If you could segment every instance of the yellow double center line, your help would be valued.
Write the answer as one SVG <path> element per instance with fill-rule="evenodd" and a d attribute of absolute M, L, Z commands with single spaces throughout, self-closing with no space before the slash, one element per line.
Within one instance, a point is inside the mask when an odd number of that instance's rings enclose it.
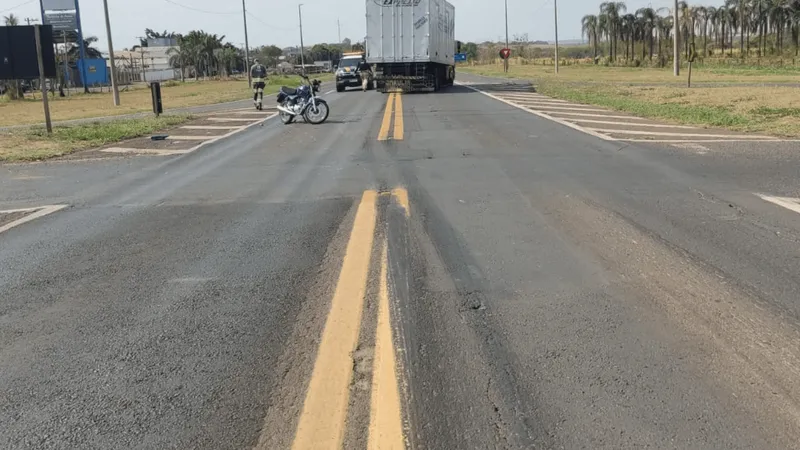
<path fill-rule="evenodd" d="M 403 111 L 402 94 L 398 93 L 390 93 L 387 102 L 380 131 L 379 130 L 378 141 L 397 140 L 403 140 L 404 134 L 404 124 Z M 392 129 L 392 117 L 394 117 L 394 126 Z"/>
<path fill-rule="evenodd" d="M 315 364 L 292 447 L 294 449 L 341 449 L 344 441 L 350 390 L 354 367 L 353 354 L 358 344 L 376 226 L 378 193 L 371 190 L 363 193 L 356 215 L 329 313 L 323 332 Z M 400 398 L 397 378 L 396 357 L 392 335 L 388 281 L 387 245 L 385 239 L 382 246 L 378 299 L 378 316 L 375 340 L 368 449 L 405 449 Z M 391 194 L 408 215 L 408 195 L 404 189 L 395 189 Z"/>

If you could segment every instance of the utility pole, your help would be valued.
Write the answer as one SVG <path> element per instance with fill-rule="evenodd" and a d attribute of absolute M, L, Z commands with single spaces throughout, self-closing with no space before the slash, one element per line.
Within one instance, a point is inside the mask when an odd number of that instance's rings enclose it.
<path fill-rule="evenodd" d="M 506 47 L 504 48 L 508 49 L 509 47 L 509 42 L 508 19 L 508 0 L 505 0 L 505 21 Z M 508 58 L 504 58 L 504 72 L 508 73 L 509 69 L 509 63 Z"/>
<path fill-rule="evenodd" d="M 116 77 L 116 71 L 114 51 L 113 44 L 107 0 L 103 0 L 105 19 L 106 31 L 108 39 L 108 46 L 111 76 L 111 81 L 113 93 L 114 106 L 120 106 L 120 97 Z"/>
<path fill-rule="evenodd" d="M 26 21 L 28 26 L 29 26 L 39 21 L 38 19 L 32 18 L 25 18 L 24 20 Z"/>
<path fill-rule="evenodd" d="M 673 44 L 674 62 L 674 76 L 680 76 L 680 64 L 679 41 L 679 19 L 678 4 L 678 0 L 674 0 L 673 19 L 674 24 L 673 25 Z"/>
<path fill-rule="evenodd" d="M 302 8 L 303 4 L 299 4 L 298 7 L 299 14 L 300 36 L 300 42 L 301 64 L 301 69 L 304 76 L 305 74 L 304 50 L 303 34 L 302 17 Z"/>
<path fill-rule="evenodd" d="M 48 134 L 52 134 L 52 125 L 49 106 L 46 83 L 44 67 L 40 25 L 35 25 L 35 39 L 39 72 L 40 86 L 43 97 L 43 105 L 44 109 L 46 130 Z"/>
<path fill-rule="evenodd" d="M 144 51 L 142 47 L 140 47 L 140 52 L 142 68 L 142 78 L 143 82 L 147 83 L 146 74 L 146 68 L 144 56 Z"/>
<path fill-rule="evenodd" d="M 76 15 L 78 30 L 78 36 L 79 52 L 81 60 L 80 68 L 82 80 L 84 87 L 84 93 L 89 94 L 88 76 L 87 74 L 86 63 L 85 44 L 83 36 L 81 17 L 79 4 L 79 0 L 75 0 L 75 5 Z"/>
<path fill-rule="evenodd" d="M 558 74 L 559 72 L 559 56 L 558 49 L 559 45 L 558 36 L 558 17 L 557 0 L 554 0 L 554 9 L 555 31 L 555 73 Z"/>
<path fill-rule="evenodd" d="M 745 59 L 745 21 L 744 16 L 745 18 L 744 10 L 745 12 L 744 4 L 744 0 L 739 0 L 740 20 L 739 25 L 740 23 L 740 59 Z"/>
<path fill-rule="evenodd" d="M 340 44 L 342 43 L 341 34 L 341 26 L 340 21 L 341 20 L 337 19 L 338 37 L 338 43 Z"/>
<path fill-rule="evenodd" d="M 246 9 L 245 0 L 242 0 L 243 16 L 244 23 L 245 45 L 245 70 L 247 73 L 248 81 L 248 85 L 252 87 L 252 81 L 250 69 L 249 45 L 247 28 Z"/>

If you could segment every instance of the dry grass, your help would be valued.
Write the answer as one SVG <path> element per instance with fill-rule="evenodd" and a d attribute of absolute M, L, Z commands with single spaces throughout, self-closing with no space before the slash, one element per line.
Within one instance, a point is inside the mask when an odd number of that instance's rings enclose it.
<path fill-rule="evenodd" d="M 145 87 L 121 92 L 121 107 L 114 107 L 110 93 L 77 94 L 62 98 L 57 98 L 50 102 L 52 121 L 58 121 L 128 114 L 152 110 L 150 90 Z M 252 92 L 248 86 L 247 81 L 243 80 L 204 81 L 180 83 L 173 86 L 162 85 L 162 97 L 165 110 L 227 102 L 247 99 L 252 96 Z M 40 95 L 38 101 L 30 98 L 23 101 L 10 101 L 0 102 L 0 127 L 18 125 L 43 123 L 43 111 Z M 276 93 L 281 85 L 296 85 L 300 82 L 298 77 L 286 77 L 272 76 L 265 92 Z"/>
<path fill-rule="evenodd" d="M 510 76 L 531 79 L 542 94 L 586 104 L 592 104 L 676 123 L 725 128 L 732 130 L 765 133 L 779 136 L 800 137 L 800 89 L 796 86 L 770 86 L 771 83 L 800 83 L 800 77 L 786 75 L 787 70 L 735 68 L 729 69 L 698 70 L 693 73 L 694 88 L 686 88 L 685 72 L 678 85 L 670 70 L 642 68 L 626 68 L 591 66 L 571 66 L 563 68 L 557 77 L 552 68 L 522 66 L 513 68 Z M 465 70 L 490 76 L 502 76 L 502 66 L 478 66 Z"/>
<path fill-rule="evenodd" d="M 683 70 L 680 78 L 673 77 L 672 69 L 621 67 L 610 67 L 588 64 L 578 64 L 560 67 L 559 74 L 555 74 L 553 66 L 533 65 L 512 65 L 508 74 L 504 74 L 502 64 L 476 66 L 460 66 L 458 70 L 489 76 L 493 76 L 529 79 L 540 81 L 553 79 L 565 82 L 594 83 L 637 83 L 670 84 L 685 84 L 687 71 Z M 693 71 L 692 83 L 800 83 L 800 70 L 788 69 L 711 67 L 696 67 Z"/>
<path fill-rule="evenodd" d="M 133 119 L 124 119 L 54 128 L 54 132 L 50 137 L 46 134 L 43 128 L 35 127 L 0 133 L 0 161 L 24 161 L 39 160 L 68 154 L 80 150 L 98 147 L 110 143 L 148 134 L 158 130 L 179 124 L 190 120 L 190 116 L 173 115 L 167 116 Z"/>

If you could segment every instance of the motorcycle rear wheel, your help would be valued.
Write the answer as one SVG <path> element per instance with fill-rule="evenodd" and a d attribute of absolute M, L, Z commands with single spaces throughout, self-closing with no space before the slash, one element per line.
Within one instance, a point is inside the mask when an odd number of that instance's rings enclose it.
<path fill-rule="evenodd" d="M 279 117 L 280 115 L 281 122 L 286 125 L 290 124 L 294 121 L 296 116 L 284 112 L 280 112 Z"/>

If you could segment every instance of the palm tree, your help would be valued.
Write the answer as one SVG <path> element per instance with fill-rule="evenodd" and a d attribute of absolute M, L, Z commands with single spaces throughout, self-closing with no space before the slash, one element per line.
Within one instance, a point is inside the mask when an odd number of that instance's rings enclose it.
<path fill-rule="evenodd" d="M 625 14 L 620 19 L 620 33 L 622 40 L 625 45 L 625 60 L 627 61 L 634 57 L 634 46 L 637 36 L 639 35 L 637 27 L 637 20 L 635 15 L 631 14 Z M 629 51 L 629 43 L 630 45 L 630 54 Z"/>
<path fill-rule="evenodd" d="M 654 9 L 650 7 L 647 7 L 638 9 L 636 12 L 637 17 L 641 20 L 642 28 L 643 26 L 644 37 L 649 43 L 649 58 L 651 61 L 653 56 L 654 34 L 657 24 L 657 19 L 658 15 Z M 644 40 L 643 42 L 642 60 L 644 58 Z"/>
<path fill-rule="evenodd" d="M 600 8 L 602 14 L 606 16 L 606 20 L 610 42 L 611 54 L 612 60 L 616 60 L 618 54 L 617 49 L 617 40 L 620 35 L 620 30 L 621 26 L 620 21 L 620 13 L 628 11 L 625 3 L 611 1 L 601 3 Z"/>
<path fill-rule="evenodd" d="M 90 36 L 83 40 L 84 47 L 84 51 L 87 59 L 102 59 L 103 57 L 102 53 L 91 45 L 98 42 L 98 38 L 94 36 Z M 77 59 L 79 56 L 79 45 L 76 43 L 71 46 L 67 52 L 70 57 Z"/>
<path fill-rule="evenodd" d="M 239 58 L 239 53 L 237 49 L 233 47 L 229 44 L 220 49 L 216 51 L 218 61 L 224 73 L 224 76 L 229 76 L 233 69 L 236 65 L 236 63 Z"/>
<path fill-rule="evenodd" d="M 800 49 L 800 2 L 795 2 L 792 7 L 790 12 L 791 28 L 790 32 L 791 32 L 792 41 L 795 47 L 795 56 L 798 56 L 798 52 Z"/>
<path fill-rule="evenodd" d="M 12 13 L 7 16 L 4 16 L 4 20 L 5 26 L 18 26 L 19 24 L 19 18 Z"/>
<path fill-rule="evenodd" d="M 597 41 L 599 29 L 599 21 L 597 15 L 586 15 L 581 19 L 582 31 L 582 35 L 586 36 L 593 47 L 593 58 L 596 62 L 597 54 Z"/>
<path fill-rule="evenodd" d="M 707 36 L 709 20 L 709 7 L 699 6 L 694 8 L 696 16 L 696 22 L 701 36 L 703 40 L 703 46 L 702 55 L 705 56 L 707 55 Z"/>
<path fill-rule="evenodd" d="M 181 81 L 185 83 L 185 72 L 187 67 L 192 64 L 193 51 L 189 45 L 184 45 L 179 38 L 179 47 L 172 47 L 167 50 L 167 55 L 169 55 L 169 64 L 174 68 L 179 68 L 181 76 Z"/>
<path fill-rule="evenodd" d="M 690 37 L 690 31 L 693 27 L 692 20 L 692 14 L 690 6 L 684 1 L 680 1 L 678 4 L 679 14 L 679 25 L 680 37 L 684 46 L 685 55 L 688 59 Z"/>
<path fill-rule="evenodd" d="M 598 31 L 601 37 L 605 38 L 608 45 L 608 57 L 611 58 L 611 37 L 612 33 L 611 26 L 609 22 L 609 18 L 606 14 L 602 13 L 598 15 Z"/>
<path fill-rule="evenodd" d="M 726 17 L 728 32 L 730 39 L 729 56 L 733 55 L 734 38 L 736 31 L 739 26 L 739 13 L 737 7 L 739 0 L 725 0 Z"/>

